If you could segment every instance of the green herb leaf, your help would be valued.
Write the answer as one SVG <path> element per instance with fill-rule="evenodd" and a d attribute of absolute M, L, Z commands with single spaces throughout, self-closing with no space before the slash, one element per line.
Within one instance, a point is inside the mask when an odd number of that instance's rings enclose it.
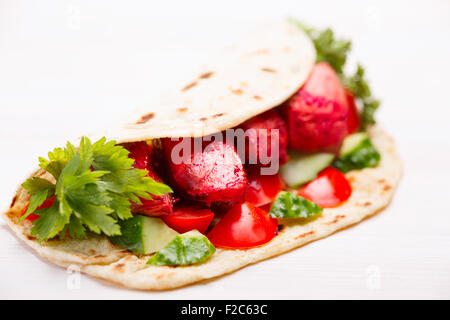
<path fill-rule="evenodd" d="M 22 187 L 31 193 L 36 193 L 40 191 L 49 190 L 54 190 L 55 186 L 54 184 L 47 180 L 38 177 L 34 177 L 29 179 L 24 183 L 23 182 Z"/>
<path fill-rule="evenodd" d="M 104 138 L 92 144 L 88 138 L 82 137 L 78 150 L 69 142 L 64 149 L 58 148 L 48 153 L 49 159 L 39 158 L 40 166 L 55 178 L 56 184 L 41 178 L 33 178 L 26 181 L 22 186 L 31 194 L 29 209 L 23 217 L 35 212 L 40 216 L 33 224 L 32 233 L 41 241 L 55 237 L 58 233 L 63 237 L 68 229 L 72 238 L 85 238 L 87 229 L 95 233 L 101 233 L 111 236 L 121 234 L 119 221 L 131 218 L 130 201 L 139 202 L 139 198 L 151 199 L 151 195 L 161 195 L 172 191 L 169 187 L 150 178 L 147 171 L 133 168 L 134 160 L 128 157 L 129 153 L 126 149 L 118 145 L 114 141 L 108 142 Z M 52 208 L 36 210 L 47 199 L 53 195 L 57 196 Z"/>
<path fill-rule="evenodd" d="M 374 115 L 380 104 L 380 101 L 376 99 L 372 96 L 371 90 L 369 86 L 367 81 L 364 76 L 365 70 L 360 64 L 358 67 L 354 75 L 350 77 L 342 77 L 344 86 L 348 88 L 353 94 L 361 100 L 363 107 L 361 114 L 361 125 L 363 129 L 370 125 L 375 123 Z"/>
<path fill-rule="evenodd" d="M 49 197 L 53 196 L 55 191 L 55 185 L 49 181 L 38 177 L 34 177 L 29 179 L 24 183 L 23 182 L 22 187 L 28 191 L 31 195 L 28 208 L 24 215 L 20 218 L 18 222 L 20 222 L 25 219 L 31 214 L 40 206 L 42 205 L 45 200 Z"/>
<path fill-rule="evenodd" d="M 80 219 L 75 216 L 77 215 L 72 215 L 70 219 L 69 228 L 69 233 L 72 238 L 84 239 L 88 237 L 87 236 L 85 230 L 86 230 L 82 223 Z"/>
<path fill-rule="evenodd" d="M 208 238 L 199 232 L 195 230 L 177 236 L 164 248 L 154 255 L 147 263 L 151 265 L 168 265 L 172 266 L 181 265 L 190 265 L 200 263 L 205 261 L 211 257 L 215 253 L 216 249 L 208 239 Z"/>
<path fill-rule="evenodd" d="M 31 231 L 31 236 L 37 236 L 39 241 L 52 238 L 56 236 L 60 232 L 64 229 L 64 227 L 68 224 L 70 219 L 70 215 L 62 214 L 59 209 L 59 204 L 56 200 L 54 204 L 51 208 L 46 208 L 36 211 L 36 214 L 41 217 L 33 223 L 33 227 Z"/>
<path fill-rule="evenodd" d="M 31 196 L 29 201 L 29 205 L 27 210 L 24 215 L 22 215 L 18 221 L 19 222 L 20 222 L 25 219 L 31 214 L 36 211 L 37 208 L 42 205 L 45 200 L 47 199 L 48 191 L 49 190 L 40 190 L 42 191 L 38 191 Z"/>
<path fill-rule="evenodd" d="M 281 191 L 278 195 L 273 204 L 269 213 L 270 216 L 274 218 L 300 218 L 305 219 L 312 218 L 322 213 L 323 209 L 318 205 L 291 192 L 285 191 Z"/>
<path fill-rule="evenodd" d="M 69 141 L 65 149 L 57 148 L 52 151 L 48 153 L 49 160 L 43 158 L 39 158 L 40 166 L 43 169 L 53 175 L 53 177 L 57 180 L 62 170 L 69 161 L 69 160 L 75 156 L 76 152 L 76 149 Z"/>
<path fill-rule="evenodd" d="M 317 55 L 317 62 L 326 62 L 331 65 L 338 75 L 343 74 L 343 68 L 346 62 L 347 55 L 351 48 L 351 41 L 340 39 L 336 39 L 332 30 L 328 28 L 324 30 L 318 30 L 308 26 L 294 19 L 289 20 L 307 33 L 314 43 Z"/>

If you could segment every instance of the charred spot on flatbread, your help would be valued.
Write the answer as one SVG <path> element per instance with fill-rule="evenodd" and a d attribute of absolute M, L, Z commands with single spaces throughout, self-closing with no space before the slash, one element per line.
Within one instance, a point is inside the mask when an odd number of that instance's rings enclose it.
<path fill-rule="evenodd" d="M 177 111 L 177 112 L 182 113 L 184 113 L 189 110 L 188 109 L 187 107 L 180 107 L 182 108 L 178 108 Z"/>
<path fill-rule="evenodd" d="M 208 120 L 208 118 L 206 117 L 201 117 L 199 120 L 203 122 Z"/>
<path fill-rule="evenodd" d="M 347 216 L 343 215 L 338 215 L 331 221 L 324 224 L 330 225 L 334 224 L 340 221 L 340 220 L 345 218 Z"/>
<path fill-rule="evenodd" d="M 194 87 L 198 84 L 197 81 L 194 81 L 190 83 L 184 87 L 181 91 L 183 92 L 188 90 Z"/>
<path fill-rule="evenodd" d="M 155 117 L 155 114 L 153 113 L 149 113 L 144 115 L 143 115 L 140 120 L 137 121 L 136 124 L 143 124 L 147 123 L 147 122 Z"/>
<path fill-rule="evenodd" d="M 309 236 L 314 235 L 316 232 L 314 230 L 304 233 L 301 234 L 295 237 L 295 240 L 301 239 L 306 237 Z"/>
<path fill-rule="evenodd" d="M 222 116 L 226 114 L 224 113 L 219 113 L 214 115 L 213 114 L 212 118 L 217 118 Z"/>
<path fill-rule="evenodd" d="M 239 88 L 237 89 L 230 88 L 231 92 L 236 95 L 241 95 L 243 94 L 243 90 Z"/>
<path fill-rule="evenodd" d="M 199 76 L 199 79 L 208 79 L 214 75 L 214 72 L 206 72 Z"/>
<path fill-rule="evenodd" d="M 15 198 L 12 199 L 11 205 L 10 203 L 10 208 L 14 207 L 15 204 L 17 200 L 17 195 L 13 197 Z"/>
<path fill-rule="evenodd" d="M 274 73 L 277 71 L 275 70 L 274 69 L 265 67 L 265 68 L 260 69 L 264 72 Z"/>
<path fill-rule="evenodd" d="M 165 278 L 170 278 L 174 276 L 175 274 L 174 272 L 170 272 L 168 273 L 163 273 L 156 276 L 157 281 L 158 280 L 161 280 Z M 176 267 L 171 267 L 174 268 Z"/>
<path fill-rule="evenodd" d="M 9 218 L 16 223 L 16 221 L 14 221 L 18 219 L 15 219 L 16 214 L 12 211 L 11 210 L 7 212 L 6 213 L 6 214 L 8 217 Z"/>
<path fill-rule="evenodd" d="M 120 263 L 114 266 L 114 270 L 116 270 L 118 272 L 124 272 L 125 265 L 124 263 Z"/>
<path fill-rule="evenodd" d="M 36 237 L 32 236 L 27 234 L 26 236 L 28 240 L 34 240 L 32 241 L 36 240 Z"/>
<path fill-rule="evenodd" d="M 254 98 L 253 99 L 257 100 L 261 100 L 264 99 L 260 96 L 256 95 L 252 97 Z"/>
<path fill-rule="evenodd" d="M 263 55 L 271 53 L 269 49 L 258 49 L 260 50 L 256 50 L 248 53 L 247 55 L 251 56 L 256 55 Z"/>

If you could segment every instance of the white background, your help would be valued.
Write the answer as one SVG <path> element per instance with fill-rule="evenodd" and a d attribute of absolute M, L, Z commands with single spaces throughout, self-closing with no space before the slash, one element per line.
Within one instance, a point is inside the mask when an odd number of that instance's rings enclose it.
<path fill-rule="evenodd" d="M 70 290 L 67 285 L 69 275 L 65 270 L 44 262 L 17 240 L 6 228 L 4 221 L 0 221 L 0 298 L 143 298 L 147 299 L 258 298 L 450 298 L 450 122 L 449 84 L 450 64 L 450 1 L 242 1 L 98 1 L 64 0 L 44 1 L 0 0 L 0 140 L 1 160 L 0 207 L 6 209 L 16 187 L 37 164 L 37 157 L 73 138 L 105 126 L 169 87 L 186 72 L 263 18 L 294 16 L 318 27 L 330 26 L 340 35 L 353 39 L 350 71 L 358 59 L 365 65 L 374 91 L 384 102 L 377 116 L 379 121 L 395 138 L 405 165 L 405 174 L 392 204 L 383 212 L 357 226 L 273 259 L 248 267 L 224 278 L 173 291 L 154 293 L 126 290 L 82 275 L 79 289 Z"/>

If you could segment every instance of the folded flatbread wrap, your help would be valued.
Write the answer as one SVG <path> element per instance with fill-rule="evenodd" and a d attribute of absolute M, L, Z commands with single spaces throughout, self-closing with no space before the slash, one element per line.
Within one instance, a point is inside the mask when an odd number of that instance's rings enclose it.
<path fill-rule="evenodd" d="M 200 137 L 234 127 L 251 118 L 283 103 L 299 89 L 307 78 L 315 62 L 316 56 L 314 46 L 309 37 L 298 28 L 284 21 L 277 21 L 260 26 L 235 46 L 228 48 L 217 58 L 203 67 L 185 82 L 184 86 L 177 88 L 169 95 L 160 101 L 155 101 L 118 124 L 92 135 L 92 137 L 106 137 L 121 143 L 169 137 Z M 199 265 L 172 267 L 147 265 L 148 257 L 137 255 L 114 245 L 105 236 L 93 236 L 85 240 L 70 239 L 39 242 L 30 235 L 31 222 L 26 220 L 18 224 L 17 221 L 27 204 L 30 197 L 23 188 L 19 188 L 8 210 L 4 215 L 8 224 L 15 234 L 42 257 L 62 267 L 76 265 L 84 273 L 132 288 L 147 290 L 158 290 L 176 288 L 196 282 L 221 276 L 246 266 L 286 252 L 355 224 L 383 209 L 390 201 L 400 178 L 402 166 L 391 138 L 378 125 L 367 130 L 374 145 L 381 154 L 381 163 L 376 167 L 346 173 L 354 192 L 347 202 L 336 208 L 324 209 L 322 216 L 309 223 L 282 221 L 283 226 L 278 236 L 265 245 L 247 250 L 226 250 L 218 249 L 211 259 Z M 33 174 L 51 179 L 48 173 L 40 170 Z"/>

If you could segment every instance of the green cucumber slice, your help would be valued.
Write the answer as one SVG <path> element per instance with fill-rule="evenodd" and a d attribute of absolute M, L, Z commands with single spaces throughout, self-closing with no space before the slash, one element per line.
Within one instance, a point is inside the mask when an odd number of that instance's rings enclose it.
<path fill-rule="evenodd" d="M 136 215 L 129 219 L 119 222 L 122 234 L 119 236 L 110 237 L 110 240 L 115 244 L 134 252 L 142 254 L 150 254 L 158 251 L 163 248 L 175 238 L 179 233 L 167 226 L 161 219 L 139 215 Z"/>
<path fill-rule="evenodd" d="M 340 152 L 339 156 L 345 156 L 349 154 L 359 148 L 364 141 L 364 140 L 368 139 L 370 140 L 368 134 L 364 132 L 359 132 L 361 133 L 355 133 L 348 136 L 344 139 Z"/>
<path fill-rule="evenodd" d="M 376 167 L 381 159 L 381 156 L 372 143 L 368 134 L 363 132 L 364 133 L 357 133 L 347 136 L 344 140 L 339 157 L 333 164 L 336 168 L 343 172 L 347 172 L 353 170 L 359 170 L 370 167 Z"/>
<path fill-rule="evenodd" d="M 289 187 L 295 188 L 312 180 L 316 178 L 319 172 L 326 168 L 332 163 L 335 156 L 332 154 L 327 153 L 311 154 L 292 153 L 288 162 L 280 168 L 280 172 L 284 180 Z"/>

